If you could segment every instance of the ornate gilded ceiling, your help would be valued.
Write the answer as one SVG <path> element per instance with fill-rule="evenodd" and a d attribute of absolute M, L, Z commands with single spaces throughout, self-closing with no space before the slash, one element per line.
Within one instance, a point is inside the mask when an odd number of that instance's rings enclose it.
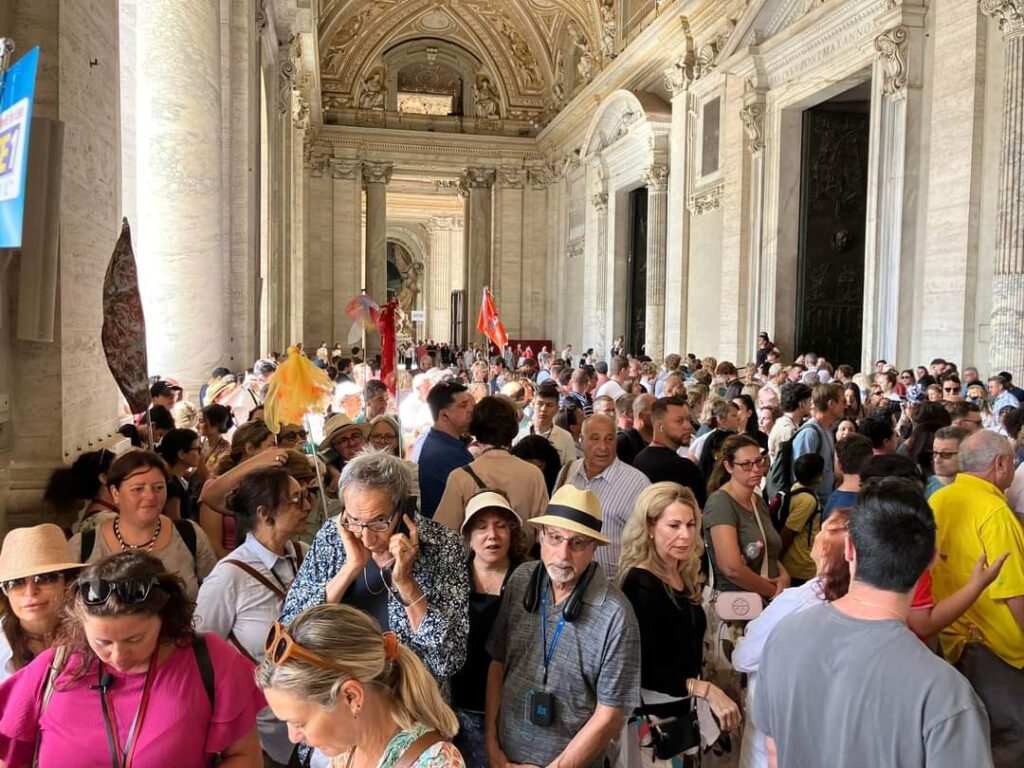
<path fill-rule="evenodd" d="M 398 74 L 390 71 L 389 56 L 405 45 L 407 62 L 418 56 L 421 71 L 446 48 L 464 50 L 463 62 L 469 62 L 476 71 L 462 73 L 468 82 L 465 116 L 527 121 L 555 111 L 614 57 L 620 39 L 617 16 L 621 10 L 621 0 L 322 0 L 318 32 L 322 93 L 326 110 L 389 110 L 393 108 L 383 95 Z"/>

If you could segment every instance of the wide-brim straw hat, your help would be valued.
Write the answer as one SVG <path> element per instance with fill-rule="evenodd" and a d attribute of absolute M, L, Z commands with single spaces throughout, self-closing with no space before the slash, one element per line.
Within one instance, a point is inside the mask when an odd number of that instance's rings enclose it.
<path fill-rule="evenodd" d="M 593 491 L 580 489 L 568 484 L 558 489 L 551 498 L 545 514 L 527 521 L 531 524 L 541 526 L 546 525 L 572 531 L 593 539 L 600 544 L 610 544 L 609 538 L 601 534 L 603 518 L 599 497 Z"/>
<path fill-rule="evenodd" d="M 347 414 L 341 413 L 332 416 L 327 420 L 324 426 L 324 437 L 319 445 L 319 450 L 325 451 L 331 447 L 331 443 L 333 439 L 346 430 L 353 429 L 360 431 L 365 439 L 369 431 L 369 424 L 353 422 Z"/>
<path fill-rule="evenodd" d="M 84 568 L 84 564 L 70 561 L 67 542 L 61 529 L 56 524 L 46 523 L 41 525 L 13 529 L 5 537 L 0 554 L 0 582 L 29 577 L 46 573 Z"/>
<path fill-rule="evenodd" d="M 459 532 L 464 533 L 466 527 L 474 516 L 480 512 L 492 509 L 500 509 L 509 512 L 521 527 L 523 522 L 518 513 L 514 510 L 505 496 L 492 490 L 482 490 L 469 499 L 466 505 L 463 522 Z"/>

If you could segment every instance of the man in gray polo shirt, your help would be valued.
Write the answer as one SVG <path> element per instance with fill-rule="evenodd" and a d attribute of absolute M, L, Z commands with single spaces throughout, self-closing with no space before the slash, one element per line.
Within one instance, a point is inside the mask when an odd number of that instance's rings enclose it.
<path fill-rule="evenodd" d="M 553 495 L 545 515 L 527 521 L 541 528 L 541 562 L 521 565 L 509 579 L 487 647 L 492 660 L 488 676 L 486 706 L 487 748 L 492 768 L 503 768 L 510 764 L 545 766 L 558 762 L 583 768 L 600 768 L 615 759 L 610 746 L 620 731 L 623 717 L 639 705 L 640 638 L 636 619 L 630 604 L 593 561 L 597 545 L 608 545 L 608 538 L 601 534 L 601 508 L 596 493 L 566 484 Z"/>

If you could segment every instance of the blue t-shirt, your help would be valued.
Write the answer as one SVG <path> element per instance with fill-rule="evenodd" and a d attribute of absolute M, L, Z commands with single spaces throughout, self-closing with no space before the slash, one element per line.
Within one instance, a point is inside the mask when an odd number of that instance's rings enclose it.
<path fill-rule="evenodd" d="M 432 428 L 425 434 L 417 456 L 414 454 L 414 460 L 419 464 L 419 479 L 421 514 L 432 519 L 444 492 L 449 474 L 454 470 L 471 462 L 473 457 L 461 440 L 439 430 Z"/>
<path fill-rule="evenodd" d="M 823 520 L 827 518 L 834 509 L 852 508 L 856 505 L 857 493 L 853 491 L 835 490 L 829 497 L 823 512 Z"/>

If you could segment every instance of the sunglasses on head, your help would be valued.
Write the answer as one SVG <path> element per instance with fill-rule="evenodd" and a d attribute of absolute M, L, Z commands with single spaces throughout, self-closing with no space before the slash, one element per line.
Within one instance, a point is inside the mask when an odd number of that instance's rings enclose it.
<path fill-rule="evenodd" d="M 33 576 L 6 580 L 0 583 L 0 587 L 4 593 L 9 593 L 26 588 L 30 581 L 36 586 L 48 585 L 56 583 L 64 577 L 64 572 L 58 571 L 49 573 L 37 574 Z"/>
<path fill-rule="evenodd" d="M 341 672 L 351 676 L 351 671 L 343 665 L 331 661 L 299 645 L 289 633 L 284 625 L 279 622 L 273 622 L 265 644 L 265 653 L 271 659 L 275 666 L 281 666 L 290 660 L 294 660 L 304 662 L 321 669 L 331 670 Z"/>
<path fill-rule="evenodd" d="M 77 587 L 83 603 L 91 606 L 104 605 L 109 599 L 111 595 L 116 595 L 119 601 L 124 604 L 140 604 L 146 601 L 153 587 L 159 585 L 159 580 L 155 577 L 142 577 L 111 581 L 99 578 L 78 580 Z"/>

